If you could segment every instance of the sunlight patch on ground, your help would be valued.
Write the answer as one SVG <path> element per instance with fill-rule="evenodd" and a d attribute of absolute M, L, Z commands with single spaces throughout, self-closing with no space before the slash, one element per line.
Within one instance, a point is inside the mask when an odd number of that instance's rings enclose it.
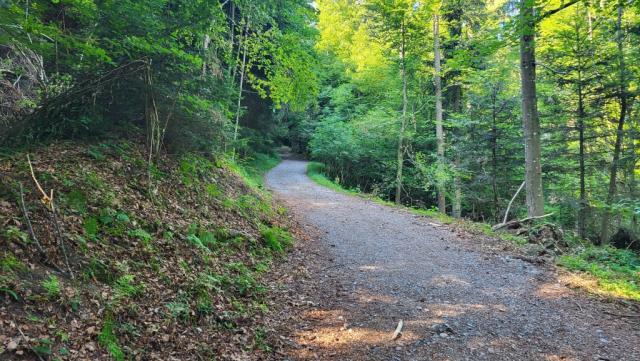
<path fill-rule="evenodd" d="M 378 266 L 370 265 L 367 265 L 359 267 L 359 270 L 363 272 L 366 271 L 373 271 L 380 270 L 382 269 Z"/>
<path fill-rule="evenodd" d="M 432 278 L 430 284 L 434 286 L 449 286 L 453 284 L 455 285 L 468 286 L 472 286 L 469 282 L 455 275 L 450 275 L 444 274 Z"/>

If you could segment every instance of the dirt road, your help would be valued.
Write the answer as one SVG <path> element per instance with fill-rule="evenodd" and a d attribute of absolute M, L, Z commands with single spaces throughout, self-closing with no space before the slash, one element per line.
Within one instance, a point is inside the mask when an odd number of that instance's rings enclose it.
<path fill-rule="evenodd" d="M 297 281 L 296 291 L 307 303 L 301 303 L 291 336 L 294 345 L 287 357 L 291 359 L 348 360 L 640 360 L 640 324 L 638 319 L 615 316 L 607 313 L 617 308 L 567 288 L 558 281 L 552 266 L 537 266 L 501 252 L 488 252 L 480 248 L 473 236 L 464 235 L 436 222 L 401 209 L 379 205 L 368 200 L 338 193 L 315 184 L 305 176 L 306 162 L 286 159 L 267 175 L 267 184 L 316 237 L 308 243 L 309 263 L 307 280 Z M 402 336 L 395 340 L 391 339 L 399 320 L 403 320 Z"/>

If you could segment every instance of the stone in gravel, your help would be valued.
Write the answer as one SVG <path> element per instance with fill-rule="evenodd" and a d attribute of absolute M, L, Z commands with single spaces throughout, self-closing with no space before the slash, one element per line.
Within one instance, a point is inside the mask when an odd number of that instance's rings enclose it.
<path fill-rule="evenodd" d="M 431 328 L 435 333 L 440 334 L 445 333 L 443 334 L 449 333 L 453 334 L 454 332 L 453 330 L 448 324 L 444 323 L 438 323 L 440 324 L 435 324 L 431 326 Z"/>
<path fill-rule="evenodd" d="M 17 342 L 12 340 L 8 343 L 7 348 L 8 351 L 12 351 L 16 349 L 17 349 L 18 345 Z"/>

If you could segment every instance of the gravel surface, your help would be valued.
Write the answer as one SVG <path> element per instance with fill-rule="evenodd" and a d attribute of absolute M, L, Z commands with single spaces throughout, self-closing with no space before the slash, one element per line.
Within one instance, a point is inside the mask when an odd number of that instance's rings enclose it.
<path fill-rule="evenodd" d="M 293 345 L 285 358 L 303 360 L 309 359 L 330 360 L 640 360 L 640 326 L 638 318 L 612 315 L 625 312 L 624 308 L 592 298 L 566 287 L 559 281 L 553 266 L 531 264 L 504 252 L 489 252 L 477 246 L 478 240 L 403 209 L 384 206 L 362 198 L 342 194 L 314 184 L 305 174 L 307 162 L 286 159 L 267 175 L 267 184 L 301 221 L 304 228 L 317 235 L 305 247 L 308 255 L 306 276 L 293 285 L 300 299 L 309 300 L 300 307 L 289 336 Z M 404 322 L 401 337 L 391 340 L 400 319 Z"/>

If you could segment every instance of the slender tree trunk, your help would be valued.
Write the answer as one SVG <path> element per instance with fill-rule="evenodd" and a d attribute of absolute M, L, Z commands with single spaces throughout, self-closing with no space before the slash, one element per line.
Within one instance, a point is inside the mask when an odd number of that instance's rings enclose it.
<path fill-rule="evenodd" d="M 454 160 L 455 171 L 454 178 L 454 197 L 452 207 L 452 216 L 456 218 L 461 217 L 461 213 L 462 193 L 461 181 L 459 171 L 461 165 L 461 161 L 459 153 L 457 151 Z"/>
<path fill-rule="evenodd" d="M 627 97 L 626 74 L 623 43 L 624 37 L 622 26 L 622 21 L 624 10 L 624 4 L 623 0 L 618 1 L 617 34 L 616 38 L 617 43 L 619 62 L 619 96 L 620 114 L 619 114 L 613 158 L 610 169 L 610 174 L 609 185 L 606 202 L 607 207 L 604 211 L 601 224 L 600 239 L 600 243 L 607 243 L 609 239 L 611 213 L 609 209 L 613 202 L 616 195 L 617 174 L 624 133 L 624 126 L 627 109 Z"/>
<path fill-rule="evenodd" d="M 520 0 L 520 16 L 521 20 L 520 27 L 520 62 L 522 101 L 522 113 L 525 149 L 525 175 L 527 208 L 529 217 L 543 216 L 544 211 L 544 202 L 541 171 L 541 144 L 540 129 L 537 106 L 536 81 L 535 38 L 536 19 L 535 8 L 535 0 Z"/>
<path fill-rule="evenodd" d="M 434 64 L 435 72 L 434 76 L 435 90 L 435 104 L 437 151 L 437 184 L 437 188 L 438 208 L 441 213 L 446 213 L 445 183 L 442 179 L 445 171 L 444 166 L 444 151 L 445 147 L 444 140 L 443 118 L 442 99 L 441 72 L 441 59 L 439 39 L 439 19 L 438 14 L 435 14 L 433 19 L 434 41 Z"/>
<path fill-rule="evenodd" d="M 493 193 L 494 213 L 494 217 L 497 222 L 499 219 L 499 212 L 500 212 L 498 195 L 497 184 L 497 178 L 498 174 L 497 167 L 498 163 L 497 154 L 498 143 L 497 141 L 498 137 L 497 124 L 497 90 L 492 88 L 492 94 L 491 98 L 492 102 L 492 127 L 491 131 L 492 135 L 491 139 L 492 157 L 492 189 Z"/>
<path fill-rule="evenodd" d="M 242 41 L 243 53 L 240 74 L 239 86 L 235 119 L 233 141 L 233 146 L 232 159 L 235 159 L 236 151 L 236 144 L 238 136 L 239 126 L 239 121 L 241 109 L 241 105 L 243 89 L 245 73 L 246 69 L 246 62 L 247 48 L 246 44 L 249 26 L 249 22 L 247 22 L 245 29 L 245 33 Z"/>
<path fill-rule="evenodd" d="M 402 88 L 402 109 L 400 129 L 398 137 L 397 156 L 396 192 L 395 193 L 395 204 L 401 204 L 402 188 L 402 178 L 404 159 L 404 140 L 406 125 L 407 103 L 408 103 L 407 92 L 407 82 L 405 58 L 405 25 L 403 20 L 401 24 L 401 31 L 402 35 L 401 44 L 401 66 Z"/>
<path fill-rule="evenodd" d="M 578 119 L 579 141 L 579 174 L 580 190 L 579 201 L 578 224 L 578 237 L 585 238 L 586 234 L 587 200 L 586 196 L 585 173 L 585 139 L 584 135 L 585 131 L 584 119 L 585 120 L 583 93 L 582 86 L 581 72 L 579 69 L 578 74 Z"/>
<path fill-rule="evenodd" d="M 578 62 L 577 73 L 577 87 L 578 103 L 577 116 L 579 136 L 579 180 L 580 186 L 577 233 L 580 238 L 585 238 L 586 234 L 587 200 L 586 196 L 585 173 L 585 114 L 584 105 L 583 82 L 583 55 L 580 27 L 576 21 L 575 30 L 576 50 L 574 54 Z M 580 16 L 579 7 L 576 7 L 576 17 Z"/>

